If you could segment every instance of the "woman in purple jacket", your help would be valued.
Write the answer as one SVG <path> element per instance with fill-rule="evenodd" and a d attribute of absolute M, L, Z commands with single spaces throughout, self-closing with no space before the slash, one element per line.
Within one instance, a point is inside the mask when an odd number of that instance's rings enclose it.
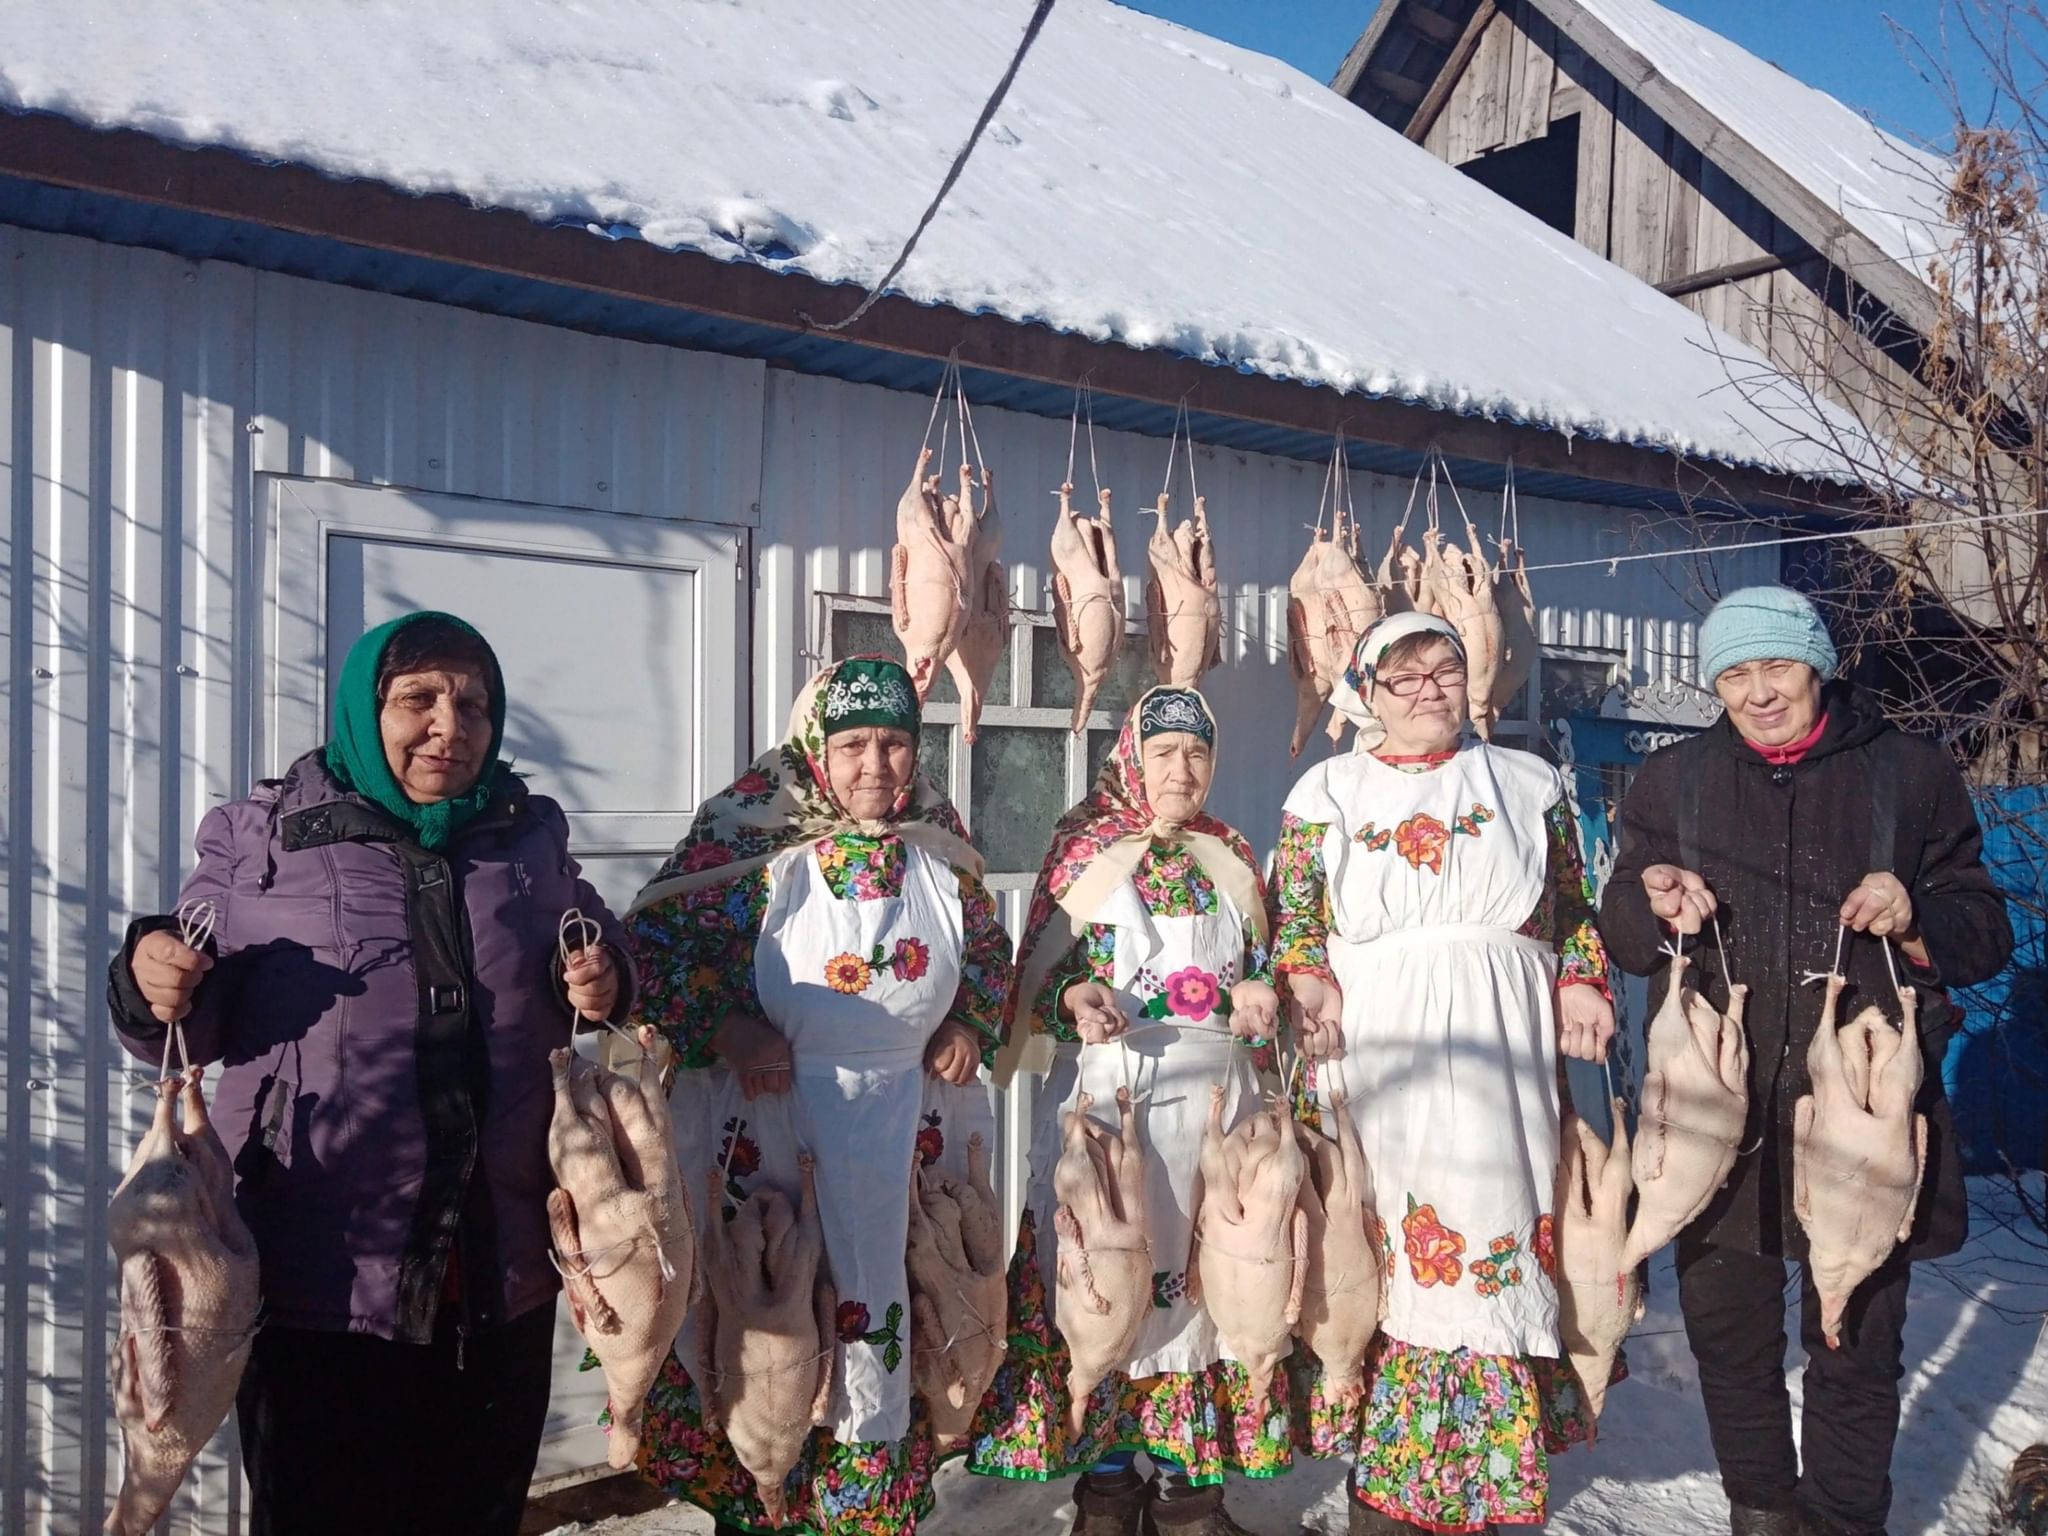
<path fill-rule="evenodd" d="M 238 1426 L 252 1497 L 252 1536 L 409 1531 L 513 1536 L 535 1462 L 549 1395 L 557 1277 L 548 1259 L 546 1133 L 551 1111 L 550 1049 L 569 1043 L 573 1016 L 622 1019 L 634 997 L 620 929 L 569 854 L 564 814 L 499 763 L 506 699 L 496 656 L 473 628 L 443 613 L 414 613 L 363 635 L 345 661 L 328 744 L 204 819 L 180 905 L 211 903 L 214 936 L 195 950 L 169 915 L 137 918 L 111 970 L 110 1011 L 127 1048 L 156 1064 L 175 1021 L 193 1062 L 221 1064 L 213 1115 L 235 1161 L 238 1204 L 262 1255 L 263 1321 L 238 1395 Z M 604 942 L 560 958 L 557 925 L 571 908 L 600 923 Z"/>

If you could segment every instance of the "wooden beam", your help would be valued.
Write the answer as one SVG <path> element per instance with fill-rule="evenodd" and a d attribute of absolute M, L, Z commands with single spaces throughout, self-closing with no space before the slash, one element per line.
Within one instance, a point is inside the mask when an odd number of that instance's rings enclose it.
<path fill-rule="evenodd" d="M 1375 67 L 1369 71 L 1369 78 L 1373 86 L 1400 101 L 1412 106 L 1420 102 L 1425 94 L 1425 87 L 1415 80 L 1386 69 Z"/>
<path fill-rule="evenodd" d="M 1726 264 L 1679 279 L 1657 285 L 1660 291 L 1670 297 L 1676 298 L 1774 272 L 1789 266 L 1784 258 L 1776 255 L 1767 255 Z"/>
<path fill-rule="evenodd" d="M 1403 0 L 1380 0 L 1379 5 L 1364 31 L 1348 52 L 1331 81 L 1331 89 L 1341 96 L 1355 100 L 1355 93 L 1381 43 L 1403 4 Z"/>
<path fill-rule="evenodd" d="M 1453 47 L 1446 62 L 1405 129 L 1405 136 L 1418 144 L 1422 141 L 1450 98 L 1461 76 L 1479 47 L 1489 26 L 1499 11 L 1495 0 L 1481 0 Z"/>
<path fill-rule="evenodd" d="M 1455 42 L 1460 32 L 1458 24 L 1449 17 L 1422 4 L 1417 0 L 1409 0 L 1400 17 L 1411 29 L 1438 45 L 1447 46 Z"/>
<path fill-rule="evenodd" d="M 1938 301 L 1920 275 L 1892 259 L 1822 199 L 1662 74 L 1646 56 L 1619 37 L 1581 0 L 1534 0 L 1566 36 L 1689 142 L 1765 204 L 1774 214 L 1840 271 L 1847 273 L 1923 336 L 1933 333 L 1939 319 Z"/>
<path fill-rule="evenodd" d="M 52 115 L 0 115 L 0 173 L 161 206 L 798 333 L 812 329 L 807 315 L 837 317 L 853 309 L 857 289 L 635 240 L 611 241 L 446 195 L 414 196 L 372 181 L 335 179 L 303 166 L 264 164 L 225 149 L 175 147 L 133 130 L 97 131 Z M 1446 455 L 1671 494 L 1717 498 L 1754 508 L 1851 511 L 1862 499 L 1855 490 L 1747 468 L 1726 468 L 1664 453 L 1303 384 L 1114 341 L 1098 342 L 1046 327 L 888 296 L 844 336 L 848 343 L 940 364 L 955 353 L 962 365 L 1063 387 L 1086 375 L 1100 393 L 1171 408 L 1184 400 L 1196 411 L 1328 437 L 1342 424 L 1350 438 L 1414 452 L 1437 448 Z"/>

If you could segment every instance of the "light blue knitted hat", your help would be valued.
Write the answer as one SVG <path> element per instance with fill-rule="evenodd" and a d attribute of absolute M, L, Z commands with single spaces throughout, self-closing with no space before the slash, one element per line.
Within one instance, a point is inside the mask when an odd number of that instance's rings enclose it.
<path fill-rule="evenodd" d="M 1833 676 L 1838 654 L 1821 616 L 1806 597 L 1783 586 L 1758 586 L 1738 590 L 1722 597 L 1699 630 L 1701 673 L 1710 685 L 1728 668 L 1757 660 L 1791 660 L 1809 663 L 1825 682 Z"/>

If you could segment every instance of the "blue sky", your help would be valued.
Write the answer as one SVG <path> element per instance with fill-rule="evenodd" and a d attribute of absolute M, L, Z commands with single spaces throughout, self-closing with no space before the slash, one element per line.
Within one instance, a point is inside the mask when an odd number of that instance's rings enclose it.
<path fill-rule="evenodd" d="M 1880 125 L 1917 143 L 1945 138 L 1949 119 L 1939 92 L 1914 71 L 1886 23 L 1887 16 L 1918 38 L 1938 44 L 1943 0 L 1686 0 L 1663 0 L 1672 9 L 1727 36 L 1802 79 L 1873 115 Z M 1122 0 L 1136 8 L 1283 59 L 1319 79 L 1328 80 L 1377 7 L 1374 0 Z"/>

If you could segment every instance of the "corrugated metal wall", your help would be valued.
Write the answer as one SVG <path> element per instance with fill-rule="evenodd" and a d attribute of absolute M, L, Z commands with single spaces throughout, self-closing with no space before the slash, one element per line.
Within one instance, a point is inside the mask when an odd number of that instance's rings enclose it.
<path fill-rule="evenodd" d="M 164 910 L 185 868 L 198 819 L 268 759 L 257 681 L 264 528 L 250 510 L 257 473 L 328 476 L 509 500 L 713 522 L 750 523 L 760 461 L 761 364 L 616 341 L 142 251 L 0 228 L 0 502 L 7 510 L 0 602 L 8 662 L 0 784 L 7 842 L 0 925 L 7 936 L 4 1125 L 4 1369 L 0 1369 L 0 1528 L 13 1533 L 95 1531 L 120 1458 L 109 1430 L 106 1359 L 116 1292 L 100 1218 L 144 1121 L 145 1102 L 105 1021 L 104 969 L 130 912 Z M 241 1527 L 226 1435 L 172 1513 L 172 1531 L 220 1533 Z"/>
<path fill-rule="evenodd" d="M 7 853 L 0 894 L 6 997 L 0 1402 L 0 1529 L 33 1533 L 94 1529 L 118 1464 L 104 1384 L 115 1297 L 101 1217 L 144 1119 L 128 1064 L 105 1026 L 102 974 L 128 914 L 171 901 L 199 818 L 273 756 L 258 706 L 265 532 L 252 510 L 256 475 L 275 472 L 707 522 L 756 522 L 754 740 L 773 734 L 821 648 L 818 594 L 883 595 L 894 508 L 925 426 L 930 401 L 703 354 L 632 344 L 212 264 L 0 227 L 0 497 L 7 510 L 0 596 L 8 664 L 0 770 Z M 1196 467 L 1218 537 L 1231 634 L 1210 689 L 1226 727 L 1215 809 L 1265 843 L 1295 770 L 1284 752 L 1293 701 L 1284 669 L 1284 586 L 1322 491 L 1320 466 L 1204 449 Z M 1627 648 L 1639 679 L 1688 669 L 1693 630 L 1671 564 L 1539 582 L 1546 640 Z M 1016 600 L 1042 607 L 1052 490 L 1067 472 L 1067 424 L 988 410 L 975 423 L 999 481 Z M 1119 492 L 1125 569 L 1142 572 L 1143 504 L 1157 494 L 1166 459 L 1159 440 L 1103 432 L 1096 445 L 1104 481 Z M 1620 549 L 1628 513 L 1528 502 L 1522 520 L 1536 561 L 1605 556 Z M 239 1484 L 224 1435 L 173 1511 L 172 1531 L 213 1536 L 240 1529 Z M 1383 540 L 1410 487 L 1358 476 L 1354 487 L 1371 536 Z M 1776 560 L 1753 555 L 1721 579 L 1770 579 Z"/>
<path fill-rule="evenodd" d="M 925 433 L 933 402 L 897 391 L 772 370 L 768 379 L 754 637 L 756 739 L 770 722 L 779 730 L 795 693 L 824 654 L 820 594 L 885 597 L 896 506 Z M 1299 765 L 1286 754 L 1295 701 L 1285 664 L 1285 588 L 1322 500 L 1325 467 L 1301 461 L 1202 447 L 1195 469 L 1216 539 L 1227 629 L 1223 666 L 1203 681 L 1224 725 L 1212 809 L 1265 849 L 1277 832 L 1280 801 L 1322 739 L 1315 737 Z M 1777 551 L 1731 557 L 1636 561 L 1532 578 L 1545 644 L 1622 650 L 1636 682 L 1694 677 L 1696 620 L 1709 602 L 1698 577 L 1709 566 L 1717 589 L 1777 579 Z M 1068 473 L 1070 423 L 989 409 L 973 418 L 979 441 L 995 470 L 1014 603 L 1046 609 L 1053 492 Z M 1619 553 L 1688 548 L 1686 529 L 1621 509 L 1524 498 L 1519 519 L 1532 564 L 1607 559 Z M 1143 616 L 1144 543 L 1155 521 L 1145 514 L 1166 477 L 1167 444 L 1156 438 L 1102 431 L 1094 444 L 1102 483 L 1115 492 L 1118 542 L 1132 616 Z M 1412 498 L 1410 482 L 1355 474 L 1354 500 L 1376 556 Z M 1500 496 L 1461 492 L 1465 507 L 1487 537 L 1499 529 Z M 1093 504 L 1086 433 L 1076 450 L 1078 499 Z M 1190 511 L 1184 463 L 1175 478 L 1174 516 Z M 1438 496 L 1442 515 L 1463 541 L 1457 507 L 1447 490 Z M 1422 527 L 1424 497 L 1416 496 L 1410 529 Z"/>

